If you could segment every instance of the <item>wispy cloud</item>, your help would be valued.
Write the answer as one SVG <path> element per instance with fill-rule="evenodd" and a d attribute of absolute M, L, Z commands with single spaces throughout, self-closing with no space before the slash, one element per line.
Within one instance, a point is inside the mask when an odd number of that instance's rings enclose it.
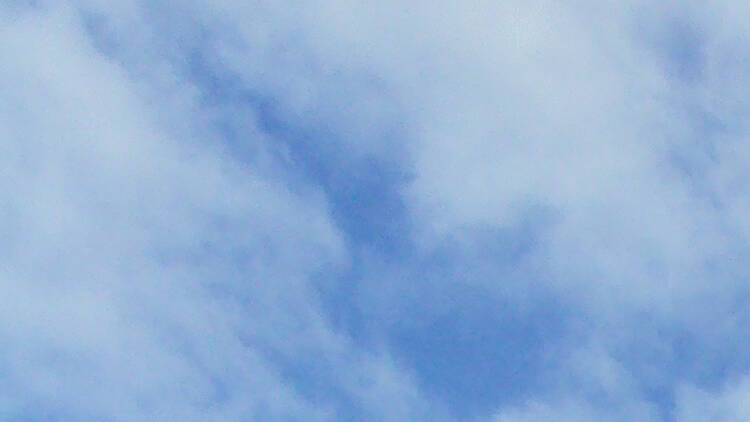
<path fill-rule="evenodd" d="M 538 420 L 692 420 L 741 418 L 748 353 L 741 339 L 747 316 L 748 205 L 746 27 L 747 7 L 729 0 L 715 4 L 558 2 L 320 2 L 315 5 L 232 1 L 147 2 L 82 0 L 66 2 L 10 2 L 0 7 L 0 282 L 0 303 L 0 415 L 23 418 L 207 419 Z"/>

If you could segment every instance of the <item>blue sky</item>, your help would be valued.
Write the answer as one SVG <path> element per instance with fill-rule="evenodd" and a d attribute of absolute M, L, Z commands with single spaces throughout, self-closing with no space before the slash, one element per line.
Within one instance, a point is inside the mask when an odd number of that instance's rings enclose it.
<path fill-rule="evenodd" d="M 0 5 L 0 390 L 0 418 L 12 420 L 176 420 L 685 421 L 743 421 L 750 418 L 750 345 L 744 339 L 749 320 L 750 165 L 748 6 L 736 1 L 682 2 L 509 1 L 505 2 L 315 2 L 180 1 L 8 1 Z"/>

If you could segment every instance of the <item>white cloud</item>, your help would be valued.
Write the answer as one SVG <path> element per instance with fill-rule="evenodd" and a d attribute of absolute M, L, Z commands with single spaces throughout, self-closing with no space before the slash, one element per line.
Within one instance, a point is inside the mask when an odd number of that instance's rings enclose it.
<path fill-rule="evenodd" d="M 330 138 L 305 140 L 335 145 L 349 155 L 395 162 L 414 179 L 400 187 L 422 260 L 450 241 L 469 262 L 478 230 L 539 225 L 516 273 L 532 267 L 534 283 L 508 282 L 502 269 L 474 268 L 463 276 L 433 277 L 441 283 L 531 302 L 540 294 L 555 296 L 588 324 L 584 338 L 600 345 L 593 358 L 562 359 L 555 380 L 577 379 L 619 403 L 618 414 L 605 413 L 591 397 L 557 388 L 517 408 L 498 410 L 497 420 L 623 418 L 633 410 L 655 419 L 653 407 L 643 396 L 643 380 L 624 349 L 640 344 L 671 362 L 677 354 L 657 332 L 673 330 L 697 338 L 696 344 L 727 341 L 740 331 L 732 313 L 743 290 L 750 196 L 747 192 L 745 7 L 727 0 L 706 9 L 699 4 L 508 2 L 322 2 L 314 5 L 232 1 L 163 3 L 83 1 L 66 6 L 4 7 L 0 37 L 0 166 L 4 178 L 0 228 L 3 290 L 12 298 L 0 310 L 6 329 L 0 334 L 15 346 L 0 357 L 13 376 L 1 387 L 24 386 L 1 404 L 12 412 L 42 400 L 79 415 L 130 411 L 132 417 L 157 415 L 177 401 L 187 417 L 232 417 L 249 411 L 334 416 L 334 404 L 312 402 L 285 380 L 262 349 L 295 361 L 307 353 L 326 357 L 346 393 L 372 412 L 387 401 L 391 417 L 428 410 L 418 386 L 383 352 L 364 352 L 325 322 L 309 279 L 316 270 L 350 264 L 347 247 L 331 218 L 325 194 L 311 182 L 292 182 L 286 173 L 296 163 L 275 158 L 285 145 L 249 121 L 260 117 L 235 104 L 210 104 L 211 88 L 193 79 L 216 77 L 244 95 L 271 102 L 282 123 L 301 128 L 324 128 Z M 430 286 L 427 282 L 389 289 L 386 276 L 407 284 L 420 270 L 398 262 L 385 270 L 368 268 L 358 300 L 375 322 L 419 319 L 448 310 L 448 297 L 423 304 L 428 313 L 412 312 L 411 306 Z M 244 120 L 240 139 L 223 140 L 214 128 L 220 119 Z M 61 378 L 78 365 L 90 373 L 60 395 Z M 96 393 L 100 384 L 116 389 L 78 409 L 75 395 Z M 705 403 L 734 401 L 689 391 Z M 560 353 L 578 353 L 571 339 L 558 348 Z M 241 158 L 231 154 L 234 143 L 251 152 Z M 226 393 L 221 409 L 210 407 L 213 399 Z M 190 60 L 205 61 L 197 72 Z"/>
<path fill-rule="evenodd" d="M 712 392 L 691 386 L 684 386 L 678 390 L 675 419 L 687 422 L 708 420 L 724 422 L 744 421 L 750 418 L 750 406 L 748 400 L 750 393 L 750 384 L 746 377 L 736 382 L 732 383 L 718 391 Z"/>
<path fill-rule="evenodd" d="M 161 418 L 196 420 L 260 418 L 329 419 L 336 415 L 337 398 L 309 399 L 273 360 L 311 356 L 329 369 L 343 395 L 377 397 L 394 404 L 393 408 L 374 401 L 365 407 L 376 415 L 404 416 L 416 408 L 397 403 L 405 393 L 413 404 L 421 400 L 409 379 L 383 354 L 358 351 L 349 341 L 332 331 L 320 313 L 310 278 L 312 272 L 347 260 L 339 232 L 332 226 L 324 200 L 314 188 L 287 185 L 261 151 L 267 135 L 249 130 L 242 141 L 259 146 L 257 155 L 240 159 L 230 156 L 196 97 L 196 89 L 166 62 L 155 62 L 153 73 L 137 76 L 138 67 L 120 64 L 95 49 L 76 9 L 62 5 L 44 5 L 33 9 L 2 10 L 0 37 L 0 134 L 2 179 L 0 271 L 0 340 L 4 345 L 0 357 L 0 413 L 6 417 L 114 418 L 129 420 Z"/>

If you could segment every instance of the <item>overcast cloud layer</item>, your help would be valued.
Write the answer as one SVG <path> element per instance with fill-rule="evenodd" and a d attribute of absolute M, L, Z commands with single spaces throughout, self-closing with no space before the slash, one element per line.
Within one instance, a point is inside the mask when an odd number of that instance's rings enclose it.
<path fill-rule="evenodd" d="M 0 7 L 0 420 L 211 420 L 744 421 L 750 419 L 750 123 L 750 7 L 743 2 L 449 1 L 294 2 L 221 0 L 157 1 L 8 1 Z"/>

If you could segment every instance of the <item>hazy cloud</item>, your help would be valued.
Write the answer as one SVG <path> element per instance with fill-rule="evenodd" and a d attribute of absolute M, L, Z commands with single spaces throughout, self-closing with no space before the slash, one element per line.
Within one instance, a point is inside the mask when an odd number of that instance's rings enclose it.
<path fill-rule="evenodd" d="M 156 2 L 83 0 L 66 2 L 10 2 L 0 8 L 0 278 L 4 299 L 0 301 L 0 413 L 17 418 L 350 419 L 611 420 L 734 420 L 741 419 L 748 350 L 741 340 L 748 314 L 745 262 L 750 258 L 747 122 L 747 7 L 737 2 L 699 3 L 504 2 L 323 2 L 315 4 L 221 1 Z"/>

